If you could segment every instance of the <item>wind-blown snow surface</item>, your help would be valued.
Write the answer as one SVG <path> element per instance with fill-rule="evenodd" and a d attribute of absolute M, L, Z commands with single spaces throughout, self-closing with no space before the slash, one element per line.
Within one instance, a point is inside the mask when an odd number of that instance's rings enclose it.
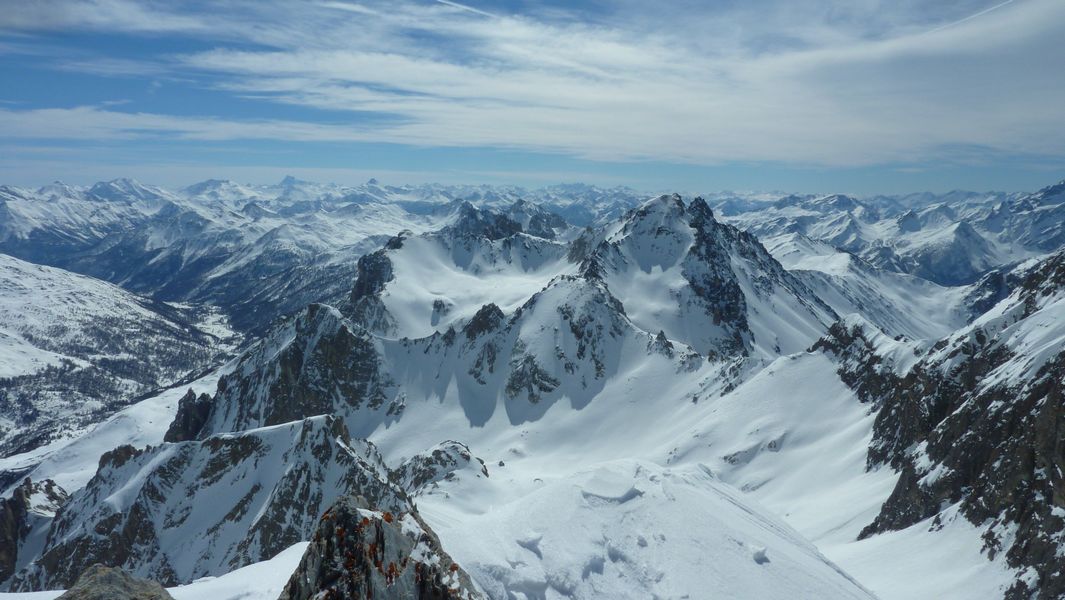
<path fill-rule="evenodd" d="M 665 468 L 645 461 L 621 460 L 547 480 L 516 480 L 501 472 L 496 473 L 516 489 L 506 497 L 493 497 L 492 511 L 469 511 L 470 507 L 483 506 L 480 486 L 489 486 L 488 479 L 455 491 L 447 498 L 423 499 L 419 506 L 458 560 L 493 599 L 522 598 L 873 598 L 821 556 L 814 546 L 701 468 Z"/>
<path fill-rule="evenodd" d="M 418 506 L 453 555 L 479 581 L 515 589 L 547 589 L 552 581 L 577 583 L 573 597 L 594 597 L 624 566 L 608 559 L 611 577 L 582 579 L 572 565 L 593 562 L 611 538 L 636 557 L 629 560 L 673 573 L 701 555 L 669 531 L 696 530 L 717 512 L 703 510 L 722 501 L 723 483 L 746 492 L 741 501 L 755 501 L 781 517 L 857 580 L 882 598 L 995 598 L 1014 574 L 999 561 L 991 563 L 981 553 L 979 531 L 960 518 L 939 532 L 924 525 L 855 542 L 860 530 L 873 520 L 898 477 L 888 469 L 866 472 L 865 464 L 873 417 L 838 378 L 835 363 L 817 352 L 780 358 L 743 385 L 719 398 L 718 379 L 704 370 L 703 377 L 678 381 L 674 373 L 648 365 L 605 387 L 599 399 L 580 409 L 556 404 L 539 419 L 515 429 L 499 414 L 481 427 L 471 427 L 453 411 L 435 403 L 408 405 L 403 420 L 370 436 L 392 461 L 420 450 L 418 439 L 453 437 L 464 440 L 489 467 L 488 480 L 461 478 L 417 499 Z M 632 520 L 620 522 L 612 504 L 603 502 L 604 511 L 567 497 L 597 471 L 616 472 L 619 460 L 634 472 L 643 461 L 644 476 L 628 475 L 632 487 L 645 477 L 660 481 L 647 484 L 649 504 L 637 503 Z M 685 579 L 657 587 L 633 569 L 623 581 L 647 592 L 621 597 L 679 596 Z M 733 536 L 727 547 L 742 556 L 742 548 L 767 544 L 750 531 L 700 531 L 703 537 Z M 650 540 L 658 531 L 677 544 L 673 555 L 642 552 L 637 536 Z M 521 550 L 538 535 L 549 535 L 558 560 Z M 689 504 L 662 500 L 670 486 L 681 487 Z M 555 525 L 555 519 L 571 510 L 578 512 L 566 526 Z M 502 506 L 506 514 L 540 516 L 516 517 L 519 527 L 496 513 Z M 506 574 L 514 560 L 525 561 L 518 576 Z M 483 540 L 485 530 L 493 533 L 494 555 Z M 725 593 L 722 597 L 761 598 L 761 594 Z M 690 515 L 682 523 L 670 520 L 680 515 Z M 540 512 L 540 500 L 552 507 Z M 957 586 L 968 578 L 974 586 Z"/>

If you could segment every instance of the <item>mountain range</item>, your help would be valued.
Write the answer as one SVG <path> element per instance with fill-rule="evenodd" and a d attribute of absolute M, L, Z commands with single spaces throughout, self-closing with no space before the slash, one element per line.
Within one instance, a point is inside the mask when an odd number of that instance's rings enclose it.
<path fill-rule="evenodd" d="M 548 187 L 323 185 L 286 178 L 274 186 L 210 180 L 174 192 L 124 179 L 84 187 L 0 188 L 0 484 L 0 598 L 72 587 L 97 562 L 167 585 L 175 597 L 305 598 L 371 594 L 378 598 L 1064 598 L 1065 540 L 1065 181 L 1031 194 L 962 192 L 866 197 L 758 193 L 652 194 L 582 185 Z"/>

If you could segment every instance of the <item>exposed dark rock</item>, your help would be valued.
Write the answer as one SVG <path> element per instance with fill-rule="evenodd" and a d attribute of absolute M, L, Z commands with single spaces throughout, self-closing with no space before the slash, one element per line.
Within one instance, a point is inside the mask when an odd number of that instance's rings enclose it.
<path fill-rule="evenodd" d="M 505 238 L 522 231 L 521 225 L 508 217 L 488 210 L 478 209 L 468 202 L 461 202 L 457 209 L 457 217 L 455 222 L 443 229 L 442 233 L 449 234 L 455 237 L 482 237 L 491 240 L 496 240 Z"/>
<path fill-rule="evenodd" d="M 393 330 L 395 326 L 393 319 L 378 296 L 387 283 L 394 278 L 392 263 L 387 254 L 389 249 L 385 248 L 363 256 L 358 260 L 356 279 L 351 291 L 347 313 L 352 320 L 375 332 L 387 333 Z"/>
<path fill-rule="evenodd" d="M 472 340 L 484 334 L 498 329 L 503 322 L 505 317 L 501 310 L 494 304 L 488 304 L 481 307 L 471 320 L 463 327 L 463 332 L 468 340 Z"/>
<path fill-rule="evenodd" d="M 559 215 L 543 208 L 536 204 L 523 200 L 518 200 L 506 210 L 506 216 L 515 222 L 521 224 L 523 231 L 530 235 L 547 239 L 555 239 L 557 235 L 556 230 L 565 229 L 568 225 L 565 219 Z"/>
<path fill-rule="evenodd" d="M 0 500 L 0 582 L 5 581 L 13 575 L 19 562 L 19 552 L 24 542 L 33 530 L 52 518 L 57 510 L 67 499 L 67 494 L 62 488 L 49 479 L 36 483 L 27 478 L 14 490 L 11 497 Z"/>
<path fill-rule="evenodd" d="M 389 478 L 413 497 L 427 487 L 440 481 L 454 479 L 459 471 L 470 468 L 479 476 L 489 477 L 489 473 L 483 460 L 472 455 L 468 446 L 459 442 L 449 440 L 439 444 L 428 452 L 411 457 L 391 473 Z"/>
<path fill-rule="evenodd" d="M 121 569 L 111 568 L 98 563 L 87 568 L 72 587 L 60 596 L 56 600 L 173 600 L 172 596 L 157 582 L 133 577 Z"/>
<path fill-rule="evenodd" d="M 1047 598 L 1065 597 L 1065 576 L 1058 553 L 1065 541 L 1065 460 L 1065 351 L 1042 368 L 1030 382 L 979 389 L 961 387 L 955 401 L 949 405 L 949 414 L 939 421 L 917 448 L 915 462 L 922 453 L 935 468 L 917 471 L 912 463 L 903 465 L 903 475 L 875 521 L 862 532 L 863 537 L 886 530 L 903 528 L 935 515 L 945 504 L 961 503 L 963 514 L 975 525 L 991 524 L 984 533 L 985 550 L 990 557 L 1005 551 L 1008 564 L 1015 567 L 1033 567 L 1040 577 L 1032 590 L 1023 585 L 1012 590 L 1007 598 L 1029 598 L 1033 592 Z M 1015 527 L 1014 536 L 1005 532 Z"/>
<path fill-rule="evenodd" d="M 886 364 L 882 356 L 877 353 L 875 348 L 862 324 L 845 322 L 841 320 L 832 324 L 824 336 L 817 341 L 809 350 L 826 352 L 835 355 L 840 365 L 837 372 L 843 382 L 853 389 L 862 403 L 878 404 L 898 383 L 898 377 L 890 364 Z"/>
<path fill-rule="evenodd" d="M 1065 540 L 1065 350 L 1045 359 L 1036 371 L 1029 356 L 1016 354 L 997 333 L 1000 329 L 995 320 L 940 341 L 903 376 L 885 368 L 863 331 L 836 326 L 814 348 L 830 351 L 840 359 L 840 376 L 865 401 L 873 403 L 878 409 L 868 457 L 870 468 L 886 463 L 902 473 L 876 519 L 861 532 L 861 537 L 908 527 L 937 516 L 945 507 L 957 505 L 965 518 L 984 530 L 985 552 L 990 559 L 1003 552 L 1010 567 L 1029 570 L 1029 576 L 1018 580 L 1005 596 L 1010 599 L 1065 597 L 1065 575 L 1059 553 Z M 1031 268 L 1016 285 L 1010 305 L 1001 318 L 1010 326 L 1039 312 L 1046 303 L 1065 291 L 1065 253 L 1060 253 Z M 1009 377 L 986 377 L 1010 368 Z"/>
<path fill-rule="evenodd" d="M 656 336 L 648 343 L 648 350 L 654 352 L 664 355 L 671 358 L 674 356 L 674 346 L 668 339 L 665 334 L 661 329 Z"/>
<path fill-rule="evenodd" d="M 169 427 L 164 437 L 164 442 L 178 442 L 196 439 L 207 420 L 210 411 L 212 400 L 208 394 L 201 394 L 197 397 L 193 390 L 189 389 L 185 396 L 179 400 L 177 412 L 174 420 Z"/>
<path fill-rule="evenodd" d="M 1020 291 L 1020 298 L 1024 304 L 1024 310 L 1023 317 L 1027 317 L 1034 313 L 1041 299 L 1060 292 L 1065 288 L 1065 252 L 1058 252 L 1025 273 L 1018 286 Z"/>
<path fill-rule="evenodd" d="M 970 290 L 966 295 L 962 303 L 967 312 L 967 321 L 971 322 L 981 315 L 985 313 L 1009 295 L 1019 282 L 1019 278 L 1009 269 L 996 269 L 984 275 L 977 283 L 973 284 Z"/>
<path fill-rule="evenodd" d="M 380 408 L 388 398 L 391 380 L 382 367 L 373 336 L 341 315 L 336 309 L 315 303 L 289 322 L 278 327 L 240 360 L 237 368 L 220 380 L 207 423 L 200 434 L 201 438 L 217 433 L 284 423 L 322 414 L 343 414 L 364 406 Z"/>
<path fill-rule="evenodd" d="M 337 600 L 353 598 L 373 598 L 379 600 L 443 600 L 480 598 L 465 572 L 442 550 L 438 538 L 415 512 L 393 513 L 374 510 L 364 497 L 350 496 L 339 500 L 323 516 L 311 543 L 278 600 Z"/>
<path fill-rule="evenodd" d="M 526 354 L 515 354 L 511 361 L 510 374 L 507 379 L 505 391 L 508 397 L 515 398 L 524 392 L 527 400 L 533 403 L 538 403 L 543 394 L 552 392 L 560 385 L 560 381 L 552 376 L 542 367 L 538 363 L 534 356 Z"/>
<path fill-rule="evenodd" d="M 321 416 L 284 425 L 139 450 L 126 445 L 104 455 L 94 478 L 66 502 L 51 525 L 43 552 L 30 566 L 15 575 L 11 588 L 20 591 L 69 587 L 83 570 L 94 563 L 113 565 L 170 586 L 187 583 L 199 577 L 222 574 L 245 565 L 268 559 L 295 543 L 311 538 L 322 512 L 338 498 L 354 490 L 372 499 L 375 505 L 396 512 L 409 505 L 405 493 L 388 480 L 389 471 L 370 442 L 350 439 L 342 420 L 331 416 Z M 173 560 L 191 555 L 193 560 Z"/>
<path fill-rule="evenodd" d="M 453 304 L 441 299 L 434 299 L 431 317 L 431 324 L 435 326 L 439 323 L 441 319 L 449 314 L 453 308 Z"/>

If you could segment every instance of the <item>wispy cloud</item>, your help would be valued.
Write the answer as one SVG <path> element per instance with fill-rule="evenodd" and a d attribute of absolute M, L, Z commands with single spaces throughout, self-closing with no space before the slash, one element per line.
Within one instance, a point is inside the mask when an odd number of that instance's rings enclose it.
<path fill-rule="evenodd" d="M 434 0 L 438 3 L 460 10 L 487 17 L 496 17 L 493 14 L 470 6 L 449 0 Z"/>
<path fill-rule="evenodd" d="M 330 111 L 318 120 L 243 120 L 207 114 L 191 117 L 85 106 L 65 109 L 0 110 L 0 133 L 7 137 L 123 139 L 160 136 L 199 140 L 270 139 L 297 141 L 374 141 L 426 146 L 511 148 L 572 155 L 595 160 L 665 160 L 698 164 L 753 160 L 825 165 L 862 165 L 920 160 L 949 160 L 955 148 L 1065 156 L 1065 80 L 1057 74 L 1065 42 L 1065 4 L 1057 0 L 961 1 L 948 8 L 917 2 L 819 0 L 801 3 L 763 0 L 710 11 L 697 1 L 657 5 L 621 2 L 592 16 L 578 7 L 566 12 L 501 14 L 452 0 L 380 2 L 225 2 L 195 13 L 170 4 L 103 0 L 64 2 L 45 1 L 0 17 L 0 28 L 22 31 L 88 29 L 128 32 L 175 32 L 216 42 L 211 50 L 139 59 L 118 56 L 84 66 L 98 74 L 197 77 L 223 92 L 259 101 Z"/>

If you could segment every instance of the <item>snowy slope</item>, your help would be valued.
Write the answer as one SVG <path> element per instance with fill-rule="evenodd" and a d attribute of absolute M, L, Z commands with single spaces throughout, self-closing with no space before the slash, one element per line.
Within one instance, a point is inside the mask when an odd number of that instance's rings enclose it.
<path fill-rule="evenodd" d="M 543 480 L 519 482 L 520 493 L 504 492 L 491 479 L 476 482 L 483 487 L 492 486 L 490 491 L 472 488 L 452 489 L 450 497 L 420 500 L 422 513 L 433 523 L 450 553 L 459 561 L 492 599 L 549 597 L 580 598 L 869 598 L 873 597 L 824 558 L 811 544 L 701 468 L 664 468 L 652 463 L 622 460 Z M 474 512 L 466 508 L 486 493 L 498 494 L 491 512 Z"/>
<path fill-rule="evenodd" d="M 26 451 L 77 433 L 126 404 L 129 398 L 172 382 L 213 363 L 217 356 L 231 348 L 234 341 L 224 326 L 209 333 L 206 321 L 212 317 L 209 311 L 169 305 L 139 297 L 111 284 L 55 268 L 32 264 L 0 253 L 0 359 L 0 404 L 4 409 L 0 421 L 0 445 L 3 455 Z"/>
<path fill-rule="evenodd" d="M 763 240 L 767 248 L 782 265 L 801 279 L 840 315 L 859 314 L 891 336 L 901 335 L 914 340 L 940 338 L 965 325 L 967 313 L 963 305 L 969 288 L 949 288 L 915 276 L 875 267 L 857 256 L 798 233 L 788 233 Z"/>
<path fill-rule="evenodd" d="M 521 234 L 495 240 L 477 236 L 455 236 L 442 234 L 404 238 L 401 246 L 387 253 L 387 260 L 391 263 L 392 279 L 384 285 L 380 297 L 392 326 L 378 331 L 391 337 L 424 337 L 471 318 L 482 305 L 494 304 L 507 313 L 512 312 L 556 276 L 575 271 L 575 266 L 566 260 L 567 247 L 559 243 Z"/>

